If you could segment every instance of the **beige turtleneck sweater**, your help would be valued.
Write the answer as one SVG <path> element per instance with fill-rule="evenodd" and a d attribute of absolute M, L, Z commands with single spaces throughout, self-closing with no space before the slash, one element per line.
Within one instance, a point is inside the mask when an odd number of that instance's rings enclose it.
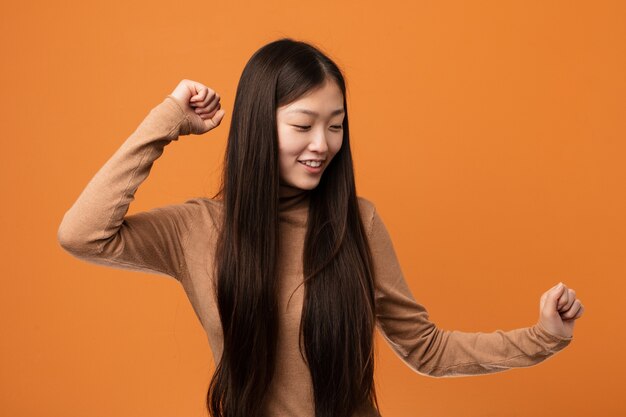
<path fill-rule="evenodd" d="M 58 232 L 58 241 L 65 250 L 79 259 L 106 266 L 169 276 L 181 283 L 208 337 L 215 363 L 219 362 L 223 346 L 221 325 L 212 285 L 212 256 L 220 222 L 222 202 L 202 197 L 192 198 L 180 204 L 173 204 L 130 215 L 127 211 L 137 189 L 147 177 L 155 160 L 161 156 L 165 146 L 190 132 L 190 118 L 196 116 L 192 109 L 170 95 L 152 109 L 139 126 L 95 175 L 62 219 Z M 366 227 L 373 255 L 376 278 L 376 312 L 378 329 L 394 351 L 404 363 L 419 374 L 438 377 L 486 374 L 538 364 L 567 346 L 573 339 L 551 334 L 539 324 L 515 330 L 471 333 L 438 329 L 429 319 L 428 311 L 415 300 L 404 278 L 389 234 L 373 203 L 359 196 L 359 205 Z M 301 193 L 280 198 L 280 238 L 279 269 L 281 310 L 276 371 L 266 408 L 266 416 L 314 417 L 313 396 L 309 372 L 298 351 L 298 334 L 304 286 L 300 286 L 287 307 L 287 298 L 303 279 L 301 259 L 308 207 L 308 193 Z M 377 416 L 374 409 L 366 406 L 358 416 Z"/>

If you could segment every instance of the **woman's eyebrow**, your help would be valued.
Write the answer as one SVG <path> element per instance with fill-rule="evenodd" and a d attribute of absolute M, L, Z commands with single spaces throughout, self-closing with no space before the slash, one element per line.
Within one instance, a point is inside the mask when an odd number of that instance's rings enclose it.
<path fill-rule="evenodd" d="M 318 113 L 311 110 L 299 108 L 295 108 L 288 111 L 288 113 L 296 112 L 300 112 L 311 115 L 315 116 L 319 116 L 319 114 Z M 341 109 L 337 109 L 332 112 L 331 115 L 332 116 L 344 113 L 345 111 L 342 107 Z"/>

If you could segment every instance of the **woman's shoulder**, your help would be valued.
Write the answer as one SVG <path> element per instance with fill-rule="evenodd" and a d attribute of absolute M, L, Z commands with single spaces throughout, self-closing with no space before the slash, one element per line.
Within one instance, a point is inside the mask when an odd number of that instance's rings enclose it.
<path fill-rule="evenodd" d="M 368 198 L 361 196 L 357 196 L 357 199 L 361 216 L 362 219 L 369 234 L 371 226 L 376 210 L 374 202 Z"/>
<path fill-rule="evenodd" d="M 215 199 L 209 197 L 201 196 L 196 197 L 192 197 L 185 200 L 183 204 L 192 207 L 199 212 L 210 212 L 221 209 L 222 205 L 221 200 Z"/>
<path fill-rule="evenodd" d="M 373 210 L 374 208 L 374 203 L 370 199 L 363 196 L 357 196 L 357 198 L 359 205 L 362 209 L 366 209 Z"/>
<path fill-rule="evenodd" d="M 195 207 L 194 208 L 194 215 L 196 221 L 208 226 L 215 228 L 220 224 L 219 217 L 221 214 L 223 205 L 222 200 L 199 195 L 198 197 L 189 198 L 183 204 Z"/>

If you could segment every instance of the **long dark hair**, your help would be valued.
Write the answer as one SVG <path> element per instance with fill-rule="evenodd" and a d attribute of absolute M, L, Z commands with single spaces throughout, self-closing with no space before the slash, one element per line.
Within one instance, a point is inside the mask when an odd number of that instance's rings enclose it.
<path fill-rule="evenodd" d="M 305 290 L 300 326 L 300 352 L 310 371 L 314 393 L 316 417 L 348 417 L 367 402 L 379 408 L 374 385 L 374 340 L 375 318 L 374 283 L 372 257 L 358 204 L 350 145 L 345 80 L 338 66 L 317 48 L 307 43 L 283 37 L 258 49 L 245 66 L 238 85 L 227 143 L 221 187 L 217 194 L 223 201 L 223 218 L 215 252 L 215 290 L 224 339 L 223 352 L 210 383 L 207 395 L 207 410 L 215 417 L 259 417 L 274 372 L 278 332 L 277 267 L 279 212 L 279 169 L 276 109 L 295 100 L 328 80 L 336 82 L 343 92 L 345 110 L 342 146 L 324 172 L 317 187 L 310 191 L 307 227 L 302 258 Z"/>

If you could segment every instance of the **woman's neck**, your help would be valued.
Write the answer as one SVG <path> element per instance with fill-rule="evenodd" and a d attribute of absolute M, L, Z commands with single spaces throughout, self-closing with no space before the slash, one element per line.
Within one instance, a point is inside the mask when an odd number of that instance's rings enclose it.
<path fill-rule="evenodd" d="M 291 198 L 295 196 L 297 196 L 303 193 L 306 193 L 310 190 L 305 190 L 285 184 L 280 183 L 279 188 L 279 198 L 283 199 L 284 198 Z"/>
<path fill-rule="evenodd" d="M 299 208 L 308 207 L 309 198 L 310 190 L 306 190 L 284 184 L 279 184 L 279 210 L 283 211 L 286 210 L 298 209 Z"/>

